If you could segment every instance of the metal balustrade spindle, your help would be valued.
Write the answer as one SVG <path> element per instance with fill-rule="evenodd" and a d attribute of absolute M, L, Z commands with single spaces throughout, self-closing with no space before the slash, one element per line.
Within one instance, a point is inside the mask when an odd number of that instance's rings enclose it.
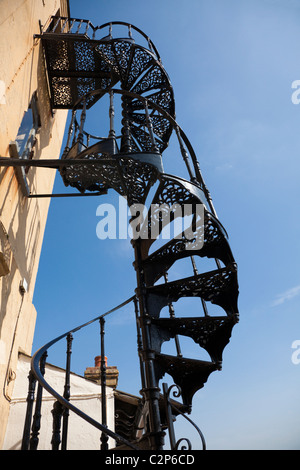
<path fill-rule="evenodd" d="M 191 256 L 191 260 L 193 268 L 194 275 L 197 276 L 199 275 L 198 269 L 197 269 L 194 257 L 195 256 Z M 204 314 L 205 316 L 209 316 L 208 313 L 207 306 L 205 301 L 201 296 L 201 301 L 203 309 Z"/>
<path fill-rule="evenodd" d="M 69 401 L 70 397 L 70 384 L 71 364 L 72 344 L 73 338 L 72 334 L 67 334 L 67 342 L 66 363 L 65 384 L 63 397 Z M 63 416 L 62 439 L 62 450 L 66 450 L 67 446 L 68 427 L 69 415 L 69 410 L 66 406 L 63 411 Z"/>
<path fill-rule="evenodd" d="M 137 330 L 137 346 L 139 358 L 140 368 L 141 380 L 142 388 L 146 387 L 145 386 L 145 373 L 144 366 L 141 355 L 142 353 L 142 339 L 140 326 L 139 315 L 138 300 L 136 296 L 134 298 L 135 314 Z"/>
<path fill-rule="evenodd" d="M 78 35 L 83 22 L 83 20 L 80 20 L 78 27 L 76 31 L 76 35 L 77 33 Z"/>
<path fill-rule="evenodd" d="M 175 335 L 174 339 L 175 339 L 176 350 L 177 352 L 177 357 L 182 357 L 182 354 L 179 339 L 178 335 Z M 174 319 L 175 317 L 175 310 L 172 302 L 168 303 L 169 313 L 170 318 Z M 168 274 L 166 270 L 164 273 L 165 284 L 166 283 L 168 283 Z"/>
<path fill-rule="evenodd" d="M 39 434 L 41 423 L 41 416 L 42 418 L 41 411 L 42 403 L 43 387 L 39 382 L 38 386 L 37 395 L 36 401 L 35 412 L 33 419 L 32 430 L 30 442 L 30 450 L 37 450 L 38 445 L 39 441 Z M 47 355 L 47 350 L 43 355 L 40 362 L 40 370 L 43 377 L 45 373 L 45 366 Z"/>
<path fill-rule="evenodd" d="M 122 95 L 121 99 L 122 105 L 122 124 L 123 126 L 121 130 L 122 135 L 121 146 L 121 151 L 122 151 L 126 153 L 130 153 L 132 152 L 131 139 L 130 132 L 130 128 L 127 109 L 127 101 L 126 97 Z"/>
<path fill-rule="evenodd" d="M 101 400 L 102 422 L 103 426 L 107 427 L 107 411 L 106 388 L 106 375 L 105 352 L 104 337 L 105 333 L 104 328 L 105 324 L 105 320 L 102 316 L 100 319 L 100 327 L 101 349 L 101 355 L 100 372 L 101 382 Z M 101 450 L 108 450 L 108 437 L 106 433 L 102 431 L 101 438 Z"/>
<path fill-rule="evenodd" d="M 84 125 L 86 117 L 86 99 L 84 99 L 83 102 L 83 106 L 81 114 L 80 125 L 78 134 L 78 138 L 77 139 L 79 144 L 83 145 L 83 133 Z"/>
<path fill-rule="evenodd" d="M 63 406 L 58 400 L 54 402 L 53 408 L 51 412 L 53 417 L 52 432 L 52 438 L 51 440 L 52 450 L 59 450 L 59 447 L 61 443 L 61 422 L 63 411 Z"/>
<path fill-rule="evenodd" d="M 71 140 L 74 130 L 75 124 L 76 110 L 72 110 L 72 114 L 71 121 L 69 128 L 66 145 L 64 152 L 64 155 L 67 155 L 68 151 L 69 153 Z M 75 136 L 74 137 L 75 139 Z"/>
<path fill-rule="evenodd" d="M 28 450 L 29 446 L 30 436 L 30 432 L 32 416 L 35 393 L 36 379 L 32 371 L 30 371 L 29 374 L 28 378 L 29 382 L 27 398 L 27 405 L 25 421 L 23 433 L 22 443 L 21 450 Z"/>
<path fill-rule="evenodd" d="M 152 150 L 155 152 L 158 152 L 158 149 L 156 143 L 155 137 L 154 135 L 152 121 L 149 114 L 148 102 L 146 98 L 144 104 L 145 110 L 146 124 L 149 134 L 152 146 Z"/>
<path fill-rule="evenodd" d="M 114 94 L 113 90 L 110 90 L 109 94 L 110 102 L 109 112 L 110 124 L 109 137 L 114 138 L 115 138 L 114 119 L 115 115 L 114 102 Z"/>

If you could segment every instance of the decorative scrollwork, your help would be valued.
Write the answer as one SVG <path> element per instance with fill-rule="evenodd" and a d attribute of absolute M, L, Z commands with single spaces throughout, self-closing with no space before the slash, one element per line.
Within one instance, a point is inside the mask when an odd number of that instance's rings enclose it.
<path fill-rule="evenodd" d="M 173 397 L 178 398 L 182 395 L 182 391 L 179 385 L 175 384 L 174 384 L 169 387 L 166 395 L 168 400 L 170 396 L 170 394 L 172 389 L 175 388 L 178 390 L 176 392 L 176 390 L 172 392 Z"/>
<path fill-rule="evenodd" d="M 182 391 L 180 386 L 176 383 L 167 388 L 167 384 L 163 384 L 164 394 L 167 405 L 168 422 L 168 426 L 171 438 L 171 443 L 173 450 L 192 450 L 192 446 L 190 440 L 186 438 L 181 438 L 175 442 L 175 436 L 173 428 L 173 418 L 172 414 L 171 409 L 174 410 L 176 415 L 180 415 L 185 419 L 195 428 L 199 435 L 202 443 L 203 450 L 207 449 L 203 433 L 201 431 L 197 425 L 184 413 L 176 407 L 173 401 L 170 401 L 170 395 L 171 391 L 176 387 L 177 391 L 173 391 L 173 396 L 177 398 L 182 396 Z M 186 445 L 182 445 L 185 441 Z"/>
<path fill-rule="evenodd" d="M 178 440 L 175 445 L 175 450 L 192 450 L 192 446 L 190 440 L 186 438 L 182 438 Z M 184 440 L 187 444 L 187 446 L 182 445 L 182 447 L 178 447 L 180 446 L 183 441 L 184 443 Z"/>

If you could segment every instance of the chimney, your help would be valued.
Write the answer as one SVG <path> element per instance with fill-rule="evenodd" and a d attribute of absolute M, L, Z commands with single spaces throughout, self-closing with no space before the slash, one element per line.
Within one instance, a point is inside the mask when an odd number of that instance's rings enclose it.
<path fill-rule="evenodd" d="M 90 380 L 99 384 L 101 384 L 101 356 L 95 356 L 95 363 L 94 367 L 87 367 L 84 373 L 85 379 Z M 107 366 L 107 358 L 105 355 L 106 378 L 106 385 L 114 389 L 117 387 L 119 372 L 116 366 Z"/>

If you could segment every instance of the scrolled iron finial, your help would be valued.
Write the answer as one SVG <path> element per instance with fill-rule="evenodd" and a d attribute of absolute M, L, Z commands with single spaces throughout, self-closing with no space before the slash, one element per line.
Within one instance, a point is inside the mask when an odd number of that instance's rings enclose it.
<path fill-rule="evenodd" d="M 175 389 L 173 392 L 173 397 L 176 398 L 180 398 L 178 397 L 182 396 L 182 391 L 179 385 L 175 384 L 174 384 L 170 386 L 167 391 L 167 397 L 169 400 L 170 394 L 172 389 L 175 388 L 178 390 L 176 391 Z"/>
<path fill-rule="evenodd" d="M 175 450 L 192 450 L 192 446 L 190 440 L 186 438 L 181 438 L 176 442 L 175 446 Z M 187 445 L 182 445 L 182 447 L 178 447 L 180 446 L 182 442 L 183 442 L 186 441 Z"/>

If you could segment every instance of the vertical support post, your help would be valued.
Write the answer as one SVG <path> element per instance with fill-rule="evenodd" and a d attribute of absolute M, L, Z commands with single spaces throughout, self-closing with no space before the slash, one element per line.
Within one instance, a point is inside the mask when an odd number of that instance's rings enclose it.
<path fill-rule="evenodd" d="M 135 313 L 136 318 L 137 334 L 137 343 L 138 351 L 140 366 L 141 381 L 142 387 L 143 389 L 145 386 L 145 375 L 144 368 L 141 355 L 142 347 L 142 340 L 140 326 L 139 317 L 138 302 L 137 297 L 134 297 Z"/>
<path fill-rule="evenodd" d="M 57 28 L 61 21 L 61 19 L 62 18 L 58 17 L 56 23 L 55 23 L 53 28 L 51 32 L 54 33 L 55 33 Z"/>
<path fill-rule="evenodd" d="M 74 132 L 72 144 L 72 146 L 75 145 L 76 141 L 76 138 L 78 130 L 78 123 L 76 122 L 75 121 Z"/>
<path fill-rule="evenodd" d="M 150 329 L 150 320 L 147 307 L 145 284 L 143 276 L 143 271 L 141 261 L 141 239 L 137 239 L 132 241 L 135 251 L 135 267 L 137 275 L 137 287 L 136 291 L 139 302 L 140 317 L 139 318 L 140 323 L 142 344 L 141 355 L 144 366 L 145 376 L 145 385 L 142 391 L 145 401 L 146 409 L 148 410 L 149 434 L 151 450 L 162 450 L 164 443 L 164 433 L 161 428 L 161 423 L 159 407 L 159 394 L 160 390 L 158 386 L 158 381 L 155 375 L 154 365 L 155 357 L 155 353 L 151 346 Z"/>
<path fill-rule="evenodd" d="M 176 441 L 174 427 L 173 420 L 173 416 L 171 406 L 169 400 L 169 392 L 168 385 L 165 383 L 162 384 L 163 392 L 165 409 L 166 415 L 167 423 L 169 434 L 169 438 L 171 450 L 175 450 Z"/>
<path fill-rule="evenodd" d="M 83 143 L 83 130 L 86 117 L 86 99 L 84 99 L 83 104 L 83 106 L 81 114 L 80 124 L 78 136 L 78 152 L 82 151 L 81 150 L 81 147 Z"/>
<path fill-rule="evenodd" d="M 71 364 L 72 344 L 73 338 L 72 334 L 67 334 L 67 341 L 66 364 L 65 384 L 64 389 L 64 398 L 69 401 L 70 397 L 70 382 Z M 62 450 L 66 450 L 67 448 L 68 421 L 69 419 L 69 409 L 66 407 L 64 407 L 63 414 L 62 438 L 62 447 L 61 445 Z"/>
<path fill-rule="evenodd" d="M 64 33 L 65 28 L 68 22 L 69 22 L 69 18 L 66 18 L 62 26 L 60 33 Z"/>
<path fill-rule="evenodd" d="M 121 130 L 122 134 L 121 145 L 121 151 L 127 153 L 133 152 L 132 151 L 130 132 L 130 129 L 128 117 L 127 102 L 126 98 L 122 95 L 121 99 L 122 105 L 122 124 L 123 126 Z"/>
<path fill-rule="evenodd" d="M 63 407 L 59 401 L 55 401 L 52 411 L 53 419 L 52 438 L 51 442 L 52 446 L 52 450 L 59 450 L 59 448 L 61 441 L 61 420 L 63 411 Z"/>
<path fill-rule="evenodd" d="M 105 322 L 104 317 L 100 317 L 100 324 L 101 346 L 101 360 L 100 369 L 101 375 L 100 373 L 101 381 L 101 401 L 102 421 L 102 425 L 107 426 L 107 417 L 106 394 L 106 370 L 105 357 L 104 334 L 105 336 L 104 328 Z M 102 431 L 101 438 L 101 450 L 108 450 L 108 437 L 106 433 Z"/>
<path fill-rule="evenodd" d="M 194 275 L 197 276 L 199 273 L 196 265 L 195 260 L 193 256 L 191 256 L 191 260 L 193 268 Z M 209 316 L 208 313 L 207 306 L 205 301 L 202 297 L 201 300 L 201 301 L 204 313 L 205 316 Z"/>
<path fill-rule="evenodd" d="M 69 26 L 68 33 L 70 33 L 72 29 L 75 22 L 75 18 L 74 20 L 73 18 L 71 24 L 69 19 Z"/>
<path fill-rule="evenodd" d="M 177 352 L 177 357 L 182 357 L 182 354 L 179 340 L 178 335 L 175 335 L 174 339 L 175 339 L 176 350 Z M 168 305 L 170 318 L 175 318 L 175 312 L 174 308 L 173 303 L 170 302 Z M 166 271 L 165 270 L 164 277 L 166 284 L 168 281 L 168 275 Z"/>
<path fill-rule="evenodd" d="M 146 98 L 144 105 L 145 103 L 145 111 L 146 123 L 148 130 L 152 146 L 152 150 L 155 152 L 158 152 L 158 150 L 155 139 L 154 135 L 152 122 L 149 113 L 148 102 Z"/>
<path fill-rule="evenodd" d="M 72 112 L 72 116 L 67 139 L 66 146 L 65 148 L 63 157 L 67 154 L 70 149 L 71 138 L 74 131 L 74 125 L 76 114 L 76 110 L 73 109 Z"/>
<path fill-rule="evenodd" d="M 79 34 L 79 31 L 82 25 L 83 21 L 82 18 L 79 23 L 78 27 L 76 31 L 76 34 Z"/>
<path fill-rule="evenodd" d="M 35 411 L 35 413 L 33 419 L 32 430 L 30 442 L 30 450 L 37 450 L 38 445 L 39 441 L 39 434 L 41 423 L 41 412 L 42 400 L 43 388 L 40 383 L 38 386 Z M 43 377 L 45 373 L 45 366 L 47 355 L 47 350 L 42 356 L 40 362 L 40 370 Z"/>
<path fill-rule="evenodd" d="M 86 26 L 86 30 L 85 28 L 84 34 L 86 34 L 87 35 L 90 24 L 90 21 L 87 21 Z"/>
<path fill-rule="evenodd" d="M 28 376 L 29 382 L 27 400 L 27 407 L 24 427 L 23 434 L 21 450 L 28 450 L 29 446 L 30 438 L 30 432 L 32 416 L 34 399 L 35 393 L 36 379 L 32 371 L 30 371 Z"/>
<path fill-rule="evenodd" d="M 114 108 L 114 93 L 111 89 L 109 93 L 110 99 L 109 115 L 110 121 L 110 126 L 109 137 L 113 138 L 115 137 L 114 120 L 115 113 Z"/>

